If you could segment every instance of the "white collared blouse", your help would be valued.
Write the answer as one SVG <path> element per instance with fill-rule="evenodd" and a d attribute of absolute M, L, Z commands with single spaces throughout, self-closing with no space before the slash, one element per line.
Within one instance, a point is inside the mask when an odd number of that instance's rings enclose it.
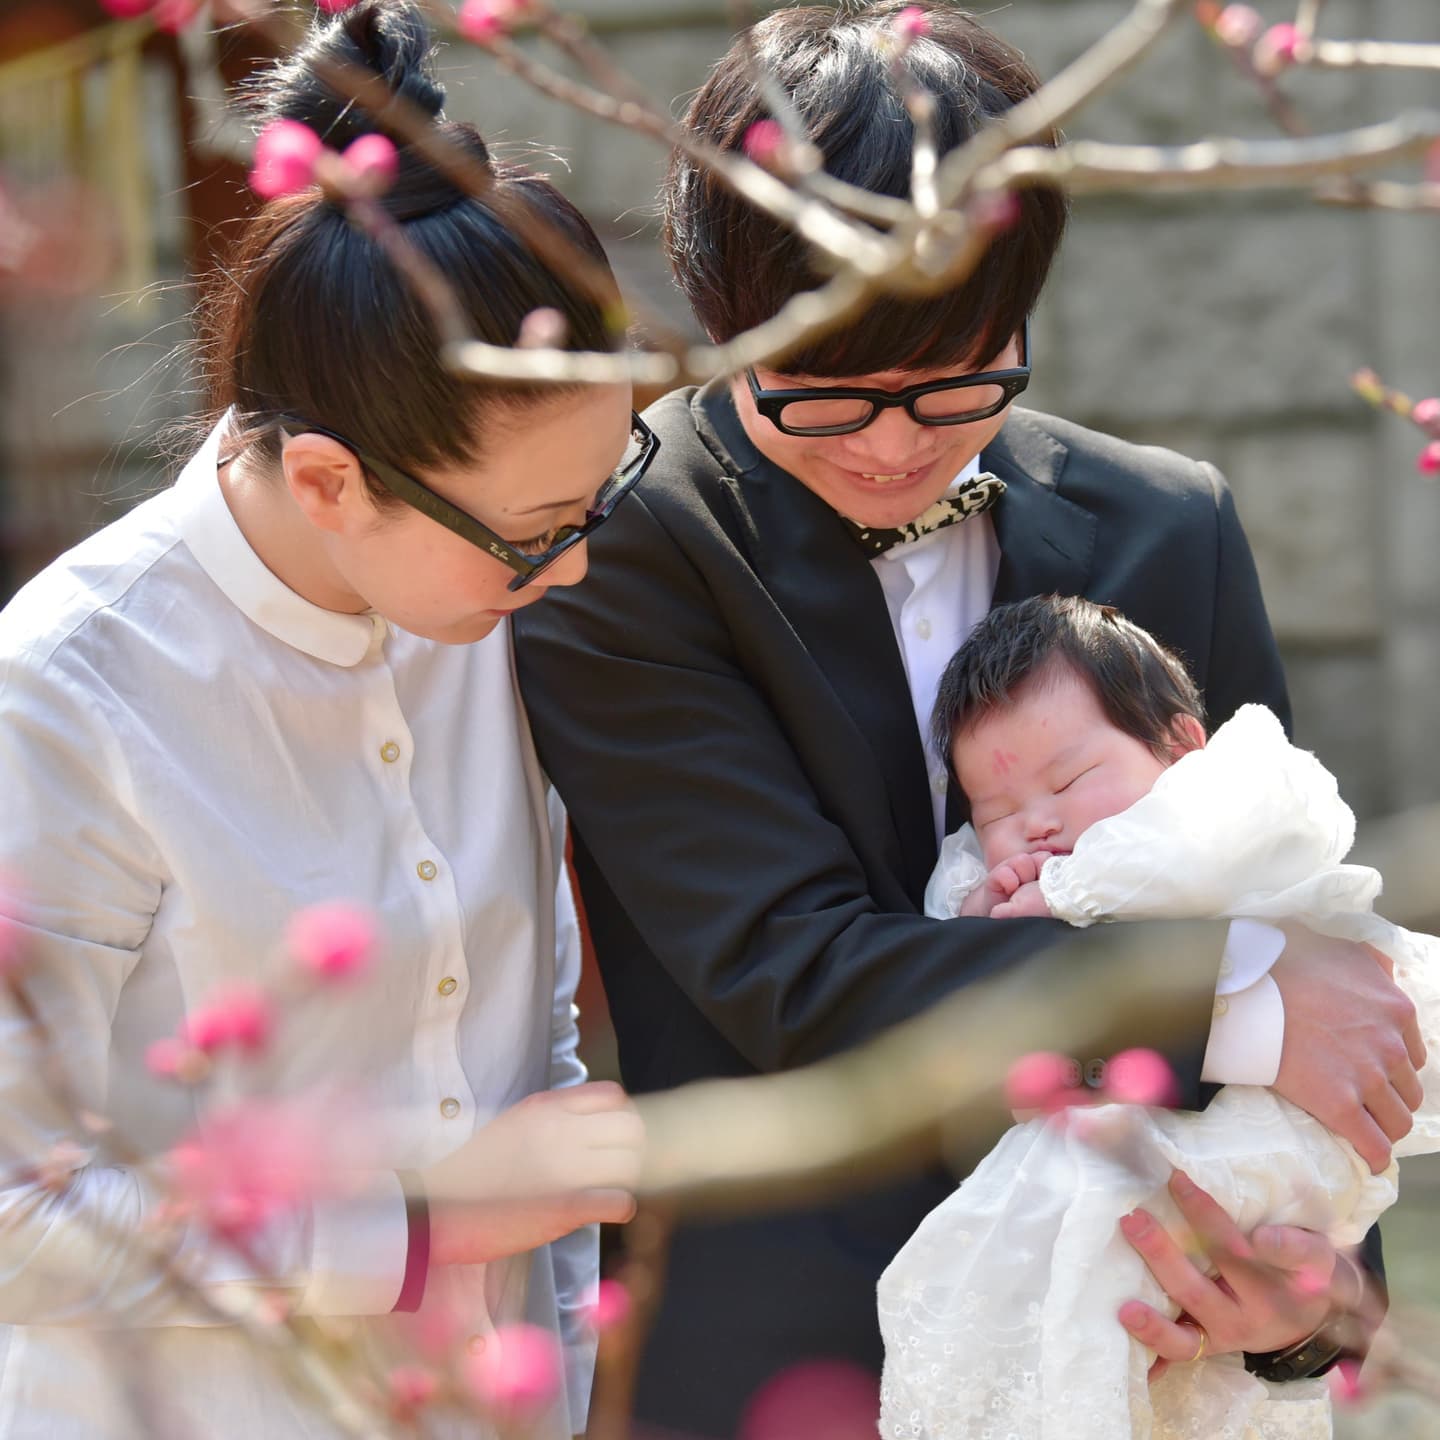
<path fill-rule="evenodd" d="M 108 1115 L 140 1157 L 159 1157 L 195 1123 L 196 1107 L 248 1092 L 290 1096 L 322 1087 L 361 1116 L 369 1147 L 359 1191 L 270 1228 L 262 1249 L 279 1287 L 303 1315 L 358 1317 L 349 1330 L 383 1344 L 404 1276 L 408 1228 L 396 1169 L 430 1164 L 525 1094 L 581 1081 L 574 1000 L 579 943 L 559 848 L 561 817 L 537 765 L 514 682 L 508 624 L 478 644 L 452 647 L 408 635 L 375 616 L 329 613 L 288 590 L 247 545 L 218 486 L 218 430 L 169 488 L 58 559 L 0 612 L 0 872 L 19 895 L 35 993 L 80 1106 Z M 141 1259 L 161 1194 L 150 1163 L 116 1164 L 50 1100 L 14 1007 L 0 1015 L 0 1308 L 0 1435 L 61 1440 L 147 1433 L 127 1426 L 124 1390 L 147 1366 L 178 1432 L 252 1439 L 341 1433 L 232 1328 L 208 1324 Z M 286 920 L 298 907 L 343 898 L 375 910 L 384 938 L 369 978 L 315 995 L 293 1010 L 265 1057 L 223 1074 L 203 1101 L 146 1073 L 144 1052 L 222 984 L 274 975 Z M 496 1323 L 523 1317 L 560 1329 L 570 1343 L 568 1397 L 552 1418 L 557 1435 L 582 1430 L 591 1358 L 577 1315 L 596 1270 L 595 1235 L 587 1229 L 527 1259 L 434 1272 L 425 1305 L 455 1305 L 478 1348 Z M 241 1260 L 186 1239 L 180 1255 L 214 1295 L 243 1296 L 256 1279 Z M 73 1173 L 56 1192 L 17 1175 L 17 1166 L 59 1156 Z"/>

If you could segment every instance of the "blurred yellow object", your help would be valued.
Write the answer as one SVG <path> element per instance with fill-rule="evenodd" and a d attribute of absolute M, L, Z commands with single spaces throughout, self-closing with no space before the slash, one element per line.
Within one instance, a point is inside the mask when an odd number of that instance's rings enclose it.
<path fill-rule="evenodd" d="M 36 184 L 70 176 L 85 183 L 108 207 L 120 232 L 123 260 L 117 282 L 129 292 L 138 293 L 157 275 L 155 232 L 151 213 L 149 164 L 145 150 L 143 48 L 154 29 L 144 22 L 111 23 L 0 64 L 0 174 L 13 181 Z"/>

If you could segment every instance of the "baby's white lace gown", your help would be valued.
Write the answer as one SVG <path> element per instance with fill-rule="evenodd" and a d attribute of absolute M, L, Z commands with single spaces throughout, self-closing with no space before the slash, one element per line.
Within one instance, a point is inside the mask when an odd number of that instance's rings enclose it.
<path fill-rule="evenodd" d="M 928 1216 L 879 1281 L 879 1315 L 886 1348 L 880 1433 L 887 1440 L 1312 1440 L 1333 1433 L 1325 1380 L 1270 1385 L 1248 1375 L 1238 1354 L 1171 1368 L 1152 1388 L 1146 1381 L 1151 1356 L 1115 1318 L 1124 1300 L 1137 1297 L 1172 1315 L 1176 1311 L 1117 1228 L 1119 1217 L 1141 1204 L 1179 1231 L 1165 1185 L 1172 1168 L 1182 1168 L 1247 1231 L 1262 1223 L 1293 1224 L 1324 1232 L 1337 1244 L 1355 1244 L 1396 1196 L 1396 1166 L 1375 1177 L 1350 1146 L 1265 1088 L 1230 1086 L 1199 1114 L 1114 1105 L 1071 1114 L 1068 1125 L 1039 1119 L 1013 1128 L 955 1193 Z M 1399 930 L 1371 913 L 1381 880 L 1374 870 L 1341 864 L 1354 839 L 1354 820 L 1329 773 L 1310 755 L 1291 746 L 1270 711 L 1250 705 L 1219 729 L 1207 747 L 1176 762 L 1137 805 L 1088 829 L 1071 855 L 1047 862 L 1040 883 L 1053 914 L 1081 926 L 1101 920 L 1220 915 L 1299 919 L 1319 931 L 1369 941 L 1394 958 L 1396 980 L 1416 1004 L 1430 1057 L 1422 1076 L 1428 1098 L 1396 1156 L 1440 1150 L 1440 940 Z M 948 838 L 926 902 L 930 914 L 951 915 L 984 872 L 973 838 Z"/>

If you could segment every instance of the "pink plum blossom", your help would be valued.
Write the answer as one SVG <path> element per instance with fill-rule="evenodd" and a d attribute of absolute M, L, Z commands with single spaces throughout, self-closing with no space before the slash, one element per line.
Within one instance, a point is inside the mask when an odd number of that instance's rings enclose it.
<path fill-rule="evenodd" d="M 315 168 L 323 149 L 322 142 L 312 129 L 297 121 L 279 118 L 266 126 L 257 139 L 249 182 L 257 194 L 268 200 L 299 192 L 314 183 Z"/>
<path fill-rule="evenodd" d="M 1157 1106 L 1172 1105 L 1178 1097 L 1175 1077 L 1167 1061 L 1155 1051 L 1141 1047 L 1120 1052 L 1111 1058 L 1106 1068 L 1104 1083 L 1104 1097 L 1117 1103 Z"/>
<path fill-rule="evenodd" d="M 249 1100 L 207 1116 L 193 1134 L 170 1152 L 169 1161 L 177 1200 L 218 1234 L 238 1239 L 249 1238 L 278 1217 L 299 1214 L 315 1201 L 337 1193 L 335 1117 L 311 1101 Z"/>
<path fill-rule="evenodd" d="M 192 1012 L 182 1023 L 178 1037 L 180 1042 L 207 1055 L 231 1046 L 255 1054 L 266 1046 L 274 1025 L 273 1009 L 267 996 L 256 986 L 245 984 L 233 984 L 216 991 L 209 1001 Z"/>
<path fill-rule="evenodd" d="M 742 147 L 747 158 L 758 164 L 768 164 L 777 158 L 785 142 L 784 132 L 781 124 L 771 118 L 752 123 L 747 129 L 742 140 Z"/>
<path fill-rule="evenodd" d="M 982 228 L 998 232 L 1003 232 L 1013 227 L 1021 218 L 1022 208 L 1019 196 L 1012 191 L 994 190 L 976 194 L 967 204 L 967 212 L 972 221 Z"/>
<path fill-rule="evenodd" d="M 563 346 L 568 334 L 568 323 L 562 312 L 552 307 L 540 307 L 525 314 L 515 344 L 518 349 L 549 349 Z"/>
<path fill-rule="evenodd" d="M 286 948 L 302 969 L 318 979 L 330 981 L 350 978 L 361 974 L 371 962 L 377 942 L 377 926 L 371 913 L 362 907 L 344 902 L 334 902 L 305 908 L 293 916 L 286 930 Z"/>
<path fill-rule="evenodd" d="M 1295 25 L 1287 22 L 1273 25 L 1261 36 L 1255 51 L 1255 60 L 1260 69 L 1266 73 L 1273 74 L 1296 62 L 1307 48 L 1305 37 Z"/>
<path fill-rule="evenodd" d="M 633 1307 L 630 1293 L 620 1281 L 609 1279 L 600 1281 L 585 1310 L 586 1319 L 598 1334 L 624 1324 L 629 1318 Z"/>
<path fill-rule="evenodd" d="M 737 1440 L 838 1440 L 874 1440 L 879 1403 L 878 1379 L 871 1372 L 855 1363 L 836 1359 L 818 1359 L 799 1363 L 777 1374 L 754 1395 L 741 1418 Z"/>
<path fill-rule="evenodd" d="M 375 195 L 381 194 L 393 184 L 399 169 L 398 152 L 393 142 L 384 135 L 371 133 L 359 137 L 343 151 L 343 159 L 366 192 Z"/>
<path fill-rule="evenodd" d="M 549 1406 L 559 1392 L 563 1377 L 563 1365 L 558 1340 L 547 1329 L 522 1323 L 500 1327 L 477 1353 L 465 1357 L 465 1380 L 485 1410 L 503 1425 L 522 1425 L 538 1417 Z"/>
<path fill-rule="evenodd" d="M 522 20 L 530 7 L 529 0 L 465 0 L 458 15 L 457 25 L 461 35 L 479 45 L 486 45 L 503 36 Z"/>
<path fill-rule="evenodd" d="M 1053 1052 L 1033 1052 L 1017 1059 L 1008 1070 L 1004 1086 L 1006 1103 L 1013 1110 L 1027 1111 L 1032 1110 L 1054 1113 L 1076 1103 L 1082 1103 L 1086 1097 L 1079 1088 L 1080 1073 L 1077 1063 L 1069 1057 Z"/>
<path fill-rule="evenodd" d="M 1218 38 L 1227 45 L 1238 46 L 1249 46 L 1260 33 L 1263 25 L 1263 17 L 1251 6 L 1239 3 L 1227 5 L 1214 22 L 1214 31 Z"/>
<path fill-rule="evenodd" d="M 0 981 L 19 970 L 23 960 L 22 931 L 17 923 L 0 908 Z"/>
<path fill-rule="evenodd" d="M 1428 397 L 1416 402 L 1412 408 L 1411 417 L 1418 425 L 1429 427 L 1440 421 L 1440 398 L 1434 397 Z"/>
<path fill-rule="evenodd" d="M 894 32 L 904 42 L 908 44 L 929 34 L 931 26 L 929 18 L 924 9 L 916 4 L 905 8 L 897 15 L 893 23 Z"/>
<path fill-rule="evenodd" d="M 202 0 L 155 0 L 152 12 L 152 18 L 159 29 L 171 34 L 177 34 L 195 19 L 200 9 Z"/>
<path fill-rule="evenodd" d="M 1368 1398 L 1369 1388 L 1361 1378 L 1361 1361 L 1347 1358 L 1340 1361 L 1327 1375 L 1333 1403 L 1340 1408 L 1352 1408 Z"/>
<path fill-rule="evenodd" d="M 1440 473 L 1440 440 L 1429 442 L 1417 456 L 1416 463 L 1417 470 L 1423 474 L 1435 474 Z"/>
<path fill-rule="evenodd" d="M 429 1404 L 436 1396 L 440 1384 L 434 1373 L 422 1367 L 414 1365 L 403 1365 L 392 1370 L 387 1379 L 388 1390 L 392 1407 L 402 1417 L 407 1417 Z"/>
<path fill-rule="evenodd" d="M 210 1061 L 204 1053 L 177 1037 L 166 1037 L 151 1044 L 146 1050 L 145 1065 L 150 1074 L 162 1079 L 175 1080 L 183 1084 L 195 1084 L 204 1079 L 210 1071 Z"/>

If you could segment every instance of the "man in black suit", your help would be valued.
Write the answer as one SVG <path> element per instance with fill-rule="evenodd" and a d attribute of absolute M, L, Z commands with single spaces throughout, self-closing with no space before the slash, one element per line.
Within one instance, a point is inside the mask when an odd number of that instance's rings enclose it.
<path fill-rule="evenodd" d="M 772 369 L 664 398 L 647 415 L 663 446 L 647 482 L 591 541 L 591 577 L 517 616 L 519 671 L 542 759 L 570 809 L 579 878 L 631 1090 L 783 1069 L 834 1054 L 973 982 L 1058 945 L 1084 960 L 1086 942 L 1054 921 L 929 921 L 920 911 L 940 834 L 961 817 L 938 791 L 944 767 L 921 743 L 938 667 L 989 604 L 1047 592 L 1078 593 L 1118 607 L 1187 658 L 1216 724 L 1251 700 L 1289 716 L 1284 682 L 1248 548 L 1223 481 L 1212 468 L 1010 407 L 1029 374 L 1028 320 L 1064 226 L 1063 200 L 1032 190 L 969 282 L 938 299 L 887 303 Z M 879 1363 L 873 1287 L 881 1269 L 952 1180 L 933 1176 L 825 1208 L 681 1230 L 670 1260 L 666 1296 L 641 1369 L 640 1417 L 691 1435 L 731 1436 L 745 1402 L 767 1378 L 807 1355 Z M 1241 935 L 1210 925 L 1220 999 L 1196 999 L 1188 1050 L 1171 1055 L 1188 1105 L 1203 1102 L 1203 1080 L 1269 1083 L 1347 1137 L 1378 1167 L 1419 1101 L 1413 1013 L 1367 950 L 1297 932 Z M 778 11 L 751 32 L 762 63 L 791 94 L 832 174 L 884 194 L 908 193 L 911 131 L 890 63 L 877 43 L 902 6 Z M 803 245 L 677 155 L 667 183 L 667 238 L 676 275 L 710 335 L 728 340 L 816 282 Z M 1020 57 L 963 13 L 935 2 L 909 61 L 937 102 L 937 138 L 948 150 L 1038 84 Z M 1190 1325 L 1149 1314 L 1134 1330 L 1163 1357 L 1191 1359 L 1203 1324 L 1212 1350 L 1297 1351 L 1302 1374 L 1333 1358 L 1322 1297 L 1300 1319 L 1248 1294 L 1237 1305 L 1211 1284 Z M 713 144 L 735 149 L 766 111 L 738 45 L 695 97 L 686 124 Z M 1153 1236 L 1145 1258 L 1172 1290 L 1190 1283 L 1189 1260 Z M 1155 928 L 1156 964 L 1177 932 Z M 1238 989 L 1223 974 L 1237 964 L 1248 973 Z"/>

